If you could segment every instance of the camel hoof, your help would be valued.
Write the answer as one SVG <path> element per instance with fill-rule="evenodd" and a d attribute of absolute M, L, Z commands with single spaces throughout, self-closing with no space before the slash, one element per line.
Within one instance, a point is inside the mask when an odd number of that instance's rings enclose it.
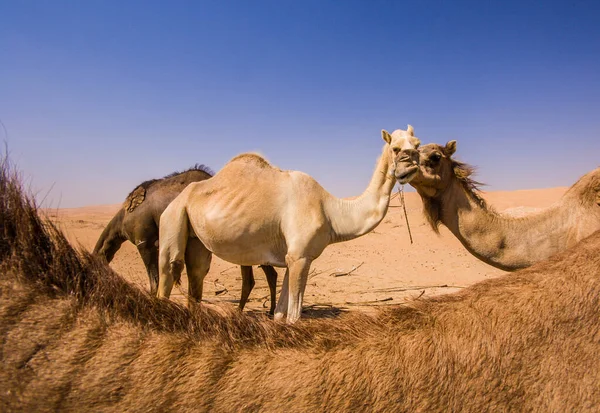
<path fill-rule="evenodd" d="M 299 317 L 292 318 L 288 316 L 286 322 L 289 326 L 290 325 L 294 324 L 301 318 Z"/>
<path fill-rule="evenodd" d="M 283 322 L 284 317 L 285 317 L 284 313 L 280 312 L 276 312 L 273 317 L 274 321 L 279 322 Z"/>

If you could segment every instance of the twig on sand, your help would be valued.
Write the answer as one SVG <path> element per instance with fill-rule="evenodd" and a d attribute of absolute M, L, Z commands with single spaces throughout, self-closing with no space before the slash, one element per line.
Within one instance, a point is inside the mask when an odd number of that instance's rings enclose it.
<path fill-rule="evenodd" d="M 211 304 L 215 304 L 215 305 L 223 303 L 239 303 L 239 300 L 237 299 L 204 299 L 203 297 L 202 302 L 203 302 Z"/>
<path fill-rule="evenodd" d="M 328 309 L 332 309 L 343 311 L 348 311 L 345 307 L 332 304 L 324 303 L 315 303 L 305 306 L 303 306 L 303 311 L 306 310 L 311 310 Z"/>
<path fill-rule="evenodd" d="M 423 290 L 437 288 L 466 288 L 465 286 L 461 286 L 444 284 L 442 285 L 420 286 L 398 287 L 385 288 L 372 290 L 365 290 L 360 293 L 377 292 L 399 292 L 417 290 Z"/>
<path fill-rule="evenodd" d="M 361 263 L 357 265 L 350 270 L 346 272 L 334 272 L 329 274 L 329 276 L 337 277 L 344 276 L 348 276 L 359 268 L 365 263 L 363 262 L 361 262 Z"/>
<path fill-rule="evenodd" d="M 222 275 L 232 269 L 237 268 L 237 266 L 233 266 L 229 267 L 221 271 L 220 274 Z"/>
<path fill-rule="evenodd" d="M 215 295 L 219 295 L 228 292 L 227 288 L 223 285 L 219 283 L 217 283 L 218 279 L 216 280 L 214 280 L 213 283 L 215 287 Z"/>
<path fill-rule="evenodd" d="M 312 274 L 309 274 L 309 278 L 307 279 L 311 279 L 317 276 L 322 274 L 329 269 L 326 270 L 316 271 L 316 267 L 315 270 L 310 273 Z"/>
<path fill-rule="evenodd" d="M 380 303 L 385 302 L 392 301 L 394 297 L 387 297 L 387 298 L 376 300 L 367 301 L 355 302 L 345 302 L 346 305 L 351 305 L 366 306 Z"/>

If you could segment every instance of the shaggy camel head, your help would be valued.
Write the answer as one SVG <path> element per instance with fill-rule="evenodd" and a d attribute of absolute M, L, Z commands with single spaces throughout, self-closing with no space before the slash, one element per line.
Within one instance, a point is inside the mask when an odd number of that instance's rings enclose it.
<path fill-rule="evenodd" d="M 420 140 L 414 136 L 414 130 L 412 126 L 408 124 L 407 131 L 397 129 L 391 134 L 382 129 L 382 138 L 388 145 L 390 159 L 392 160 L 389 174 L 395 177 L 400 184 L 405 184 L 412 180 L 416 175 L 418 171 L 419 159 L 419 154 L 417 150 L 420 144 Z"/>
<path fill-rule="evenodd" d="M 438 198 L 450 184 L 457 171 L 456 166 L 464 166 L 458 163 L 450 157 L 456 152 L 456 141 L 452 140 L 444 146 L 436 144 L 429 144 L 425 145 L 419 149 L 420 159 L 420 167 L 419 172 L 411 182 L 411 185 L 417 189 L 421 196 L 425 198 Z M 459 176 L 465 175 L 463 171 Z M 469 174 L 473 170 L 468 170 Z"/>
<path fill-rule="evenodd" d="M 423 201 L 425 214 L 436 233 L 441 216 L 441 198 L 449 189 L 453 182 L 458 182 L 466 189 L 466 193 L 479 205 L 487 208 L 485 200 L 479 196 L 478 186 L 482 184 L 470 178 L 475 169 L 467 164 L 452 159 L 452 155 L 456 152 L 457 143 L 454 139 L 443 146 L 436 144 L 426 144 L 419 149 L 420 159 L 418 172 L 410 183 L 418 192 L 421 196 Z"/>
<path fill-rule="evenodd" d="M 424 213 L 435 231 L 441 219 L 442 201 L 443 196 L 452 192 L 453 184 L 461 185 L 466 195 L 476 204 L 485 209 L 493 211 L 481 197 L 478 188 L 481 184 L 471 177 L 474 172 L 474 167 L 451 158 L 456 151 L 457 143 L 453 139 L 444 146 L 436 144 L 426 144 L 419 149 L 420 159 L 419 171 L 410 183 L 418 192 L 421 196 L 424 204 Z M 587 208 L 600 206 L 600 174 L 598 169 L 587 174 L 571 187 L 564 197 L 576 200 L 576 204 Z"/>

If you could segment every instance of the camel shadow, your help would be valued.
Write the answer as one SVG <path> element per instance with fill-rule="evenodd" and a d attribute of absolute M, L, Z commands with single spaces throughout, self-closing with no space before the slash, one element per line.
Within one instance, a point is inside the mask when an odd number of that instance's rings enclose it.
<path fill-rule="evenodd" d="M 338 307 L 331 305 L 320 305 L 314 304 L 303 307 L 302 313 L 302 317 L 313 319 L 330 319 L 337 318 L 344 313 L 348 313 L 348 309 L 344 307 Z"/>
<path fill-rule="evenodd" d="M 334 319 L 349 311 L 346 307 L 337 307 L 332 305 L 314 304 L 312 305 L 304 306 L 302 312 L 302 318 L 313 319 Z M 265 317 L 272 320 L 274 316 L 269 314 L 263 310 L 255 309 L 248 309 L 243 311 L 248 315 L 255 317 Z"/>

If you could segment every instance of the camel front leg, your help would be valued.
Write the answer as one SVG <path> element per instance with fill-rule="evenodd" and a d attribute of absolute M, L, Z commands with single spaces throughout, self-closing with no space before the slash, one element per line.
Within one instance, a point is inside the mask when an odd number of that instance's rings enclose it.
<path fill-rule="evenodd" d="M 203 281 L 210 268 L 212 254 L 198 238 L 189 238 L 185 253 L 185 260 L 188 278 L 188 306 L 190 309 L 196 304 L 201 302 L 203 291 Z"/>
<path fill-rule="evenodd" d="M 310 266 L 312 261 L 307 258 L 303 258 L 295 259 L 286 257 L 286 261 L 289 269 L 289 290 L 287 322 L 288 324 L 292 324 L 299 320 L 301 316 L 303 296 L 306 287 Z"/>
<path fill-rule="evenodd" d="M 285 273 L 279 300 L 277 303 L 275 310 L 274 319 L 276 321 L 283 321 L 283 319 L 287 314 L 289 293 L 288 295 L 289 275 L 289 268 L 287 268 Z"/>

